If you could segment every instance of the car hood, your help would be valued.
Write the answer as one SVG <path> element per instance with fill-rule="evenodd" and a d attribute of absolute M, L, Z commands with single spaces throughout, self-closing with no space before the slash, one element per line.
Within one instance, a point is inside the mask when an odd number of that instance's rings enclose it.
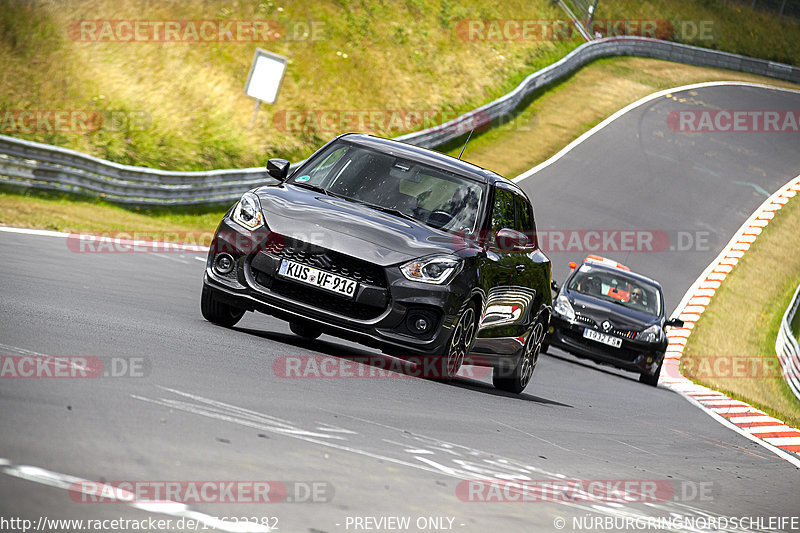
<path fill-rule="evenodd" d="M 313 191 L 289 185 L 263 187 L 257 190 L 266 224 L 269 230 L 291 238 L 310 243 L 383 266 L 393 265 L 436 253 L 453 253 L 465 248 L 464 242 L 454 235 L 434 229 L 426 225 L 375 210 L 366 206 Z"/>
<path fill-rule="evenodd" d="M 653 324 L 660 323 L 661 318 L 604 300 L 578 293 L 574 291 L 567 291 L 574 310 L 578 314 L 591 318 L 598 324 L 608 319 L 616 329 L 641 330 Z"/>

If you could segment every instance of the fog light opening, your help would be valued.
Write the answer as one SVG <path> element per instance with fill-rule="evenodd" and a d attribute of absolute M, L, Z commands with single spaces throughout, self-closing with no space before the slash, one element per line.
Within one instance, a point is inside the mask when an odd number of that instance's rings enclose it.
<path fill-rule="evenodd" d="M 406 326 L 410 333 L 416 335 L 425 336 L 431 333 L 435 326 L 436 319 L 430 312 L 418 310 L 414 310 L 408 313 L 406 320 Z"/>
<path fill-rule="evenodd" d="M 235 264 L 232 256 L 226 253 L 223 253 L 216 256 L 214 263 L 214 267 L 217 273 L 224 275 L 230 273 L 233 269 Z"/>

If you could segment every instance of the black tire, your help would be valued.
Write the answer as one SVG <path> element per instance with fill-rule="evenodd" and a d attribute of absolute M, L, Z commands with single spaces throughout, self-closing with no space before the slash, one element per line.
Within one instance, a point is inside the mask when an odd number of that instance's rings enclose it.
<path fill-rule="evenodd" d="M 450 380 L 454 378 L 462 365 L 464 358 L 469 352 L 474 344 L 477 333 L 478 323 L 477 309 L 474 302 L 471 302 L 462 310 L 447 346 L 447 354 L 443 357 L 442 364 L 442 371 L 444 380 Z"/>
<path fill-rule="evenodd" d="M 220 301 L 216 298 L 213 290 L 204 285 L 203 287 L 201 301 L 201 309 L 203 317 L 210 322 L 225 327 L 231 327 L 237 323 L 243 317 L 245 310 L 234 307 Z"/>
<path fill-rule="evenodd" d="M 639 382 L 650 386 L 657 387 L 660 375 L 661 370 L 663 365 L 663 361 L 659 365 L 656 371 L 653 375 L 643 373 L 639 375 Z"/>
<path fill-rule="evenodd" d="M 321 329 L 310 324 L 305 322 L 290 322 L 289 325 L 291 331 L 295 334 L 306 339 L 311 340 L 317 339 L 322 333 Z"/>
<path fill-rule="evenodd" d="M 548 353 L 549 347 L 551 346 L 547 343 L 543 342 L 542 343 L 540 350 L 540 353 Z"/>
<path fill-rule="evenodd" d="M 521 393 L 531 381 L 542 348 L 545 332 L 545 325 L 539 320 L 537 320 L 531 330 L 524 347 L 522 356 L 510 375 L 500 375 L 496 368 L 493 374 L 493 383 L 496 388 L 505 391 L 515 394 Z"/>

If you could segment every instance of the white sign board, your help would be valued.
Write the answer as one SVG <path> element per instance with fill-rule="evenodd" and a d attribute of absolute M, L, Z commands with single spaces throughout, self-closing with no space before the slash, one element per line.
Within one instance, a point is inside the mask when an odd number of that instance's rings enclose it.
<path fill-rule="evenodd" d="M 245 88 L 245 92 L 247 95 L 270 104 L 275 102 L 288 62 L 287 58 L 267 51 L 259 48 L 256 51 L 247 80 Z"/>

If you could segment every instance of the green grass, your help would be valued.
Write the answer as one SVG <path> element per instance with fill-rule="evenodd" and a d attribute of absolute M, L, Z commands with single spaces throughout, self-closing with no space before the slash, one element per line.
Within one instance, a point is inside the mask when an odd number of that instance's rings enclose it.
<path fill-rule="evenodd" d="M 626 105 L 657 91 L 704 81 L 744 81 L 800 89 L 798 85 L 753 75 L 716 69 L 698 67 L 651 59 L 624 57 L 597 60 L 568 78 L 535 94 L 530 103 L 513 120 L 481 134 L 473 135 L 463 155 L 464 159 L 508 177 L 516 176 L 548 158 L 574 139 Z M 443 150 L 451 155 L 458 156 L 464 141 L 463 137 Z"/>
<path fill-rule="evenodd" d="M 791 329 L 794 334 L 796 339 L 800 342 L 800 312 L 796 312 L 796 313 L 790 325 Z"/>
<path fill-rule="evenodd" d="M 517 85 L 524 76 L 559 59 L 581 43 L 577 40 L 566 42 L 465 42 L 454 32 L 458 20 L 472 17 L 509 18 L 520 12 L 551 19 L 561 16 L 548 0 L 511 0 L 493 5 L 477 0 L 458 2 L 423 0 L 390 1 L 366 0 L 360 2 L 303 0 L 285 4 L 212 0 L 201 3 L 97 0 L 93 2 L 12 2 L 0 10 L 0 110 L 87 110 L 144 120 L 124 120 L 90 133 L 16 132 L 0 127 L 2 133 L 67 147 L 121 163 L 180 170 L 196 170 L 264 165 L 269 157 L 304 158 L 339 131 L 321 131 L 312 124 L 300 131 L 282 131 L 277 120 L 281 112 L 303 110 L 430 110 L 461 114 L 501 95 Z M 272 42 L 170 43 L 142 42 L 85 43 L 72 41 L 67 31 L 72 21 L 87 20 L 277 20 L 286 26 L 313 20 L 321 29 L 312 40 L 280 40 Z M 256 46 L 284 55 L 291 60 L 276 105 L 262 105 L 254 127 L 250 127 L 254 101 L 242 92 Z M 374 133 L 391 136 L 405 133 L 388 126 Z"/>
<path fill-rule="evenodd" d="M 693 378 L 693 369 L 701 368 L 716 356 L 739 356 L 758 359 L 771 368 L 779 368 L 774 348 L 779 326 L 792 295 L 800 282 L 800 255 L 796 254 L 800 241 L 800 199 L 795 198 L 780 210 L 751 247 L 726 278 L 697 323 L 688 340 L 681 362 L 682 370 L 687 377 Z M 736 377 L 705 377 L 696 381 L 754 405 L 795 427 L 800 426 L 800 404 L 780 375 L 756 376 L 741 375 Z"/>
<path fill-rule="evenodd" d="M 561 83 L 540 93 L 524 111 L 508 124 L 473 138 L 464 153 L 464 159 L 511 177 L 547 158 L 585 131 L 625 105 L 659 89 L 706 80 L 738 80 L 768 83 L 797 88 L 791 84 L 777 82 L 756 76 L 640 58 L 609 58 L 592 63 Z M 19 189 L 7 189 L 0 196 L 0 224 L 22 227 L 33 227 L 72 232 L 83 231 L 193 231 L 204 232 L 213 230 L 225 209 L 221 207 L 200 208 L 125 209 L 104 202 L 30 191 L 20 195 Z M 457 146 L 450 152 L 456 156 L 461 147 Z"/>
<path fill-rule="evenodd" d="M 229 206 L 201 208 L 194 207 L 143 209 L 128 209 L 96 199 L 79 199 L 67 195 L 38 192 L 34 194 L 20 194 L 3 187 L 0 191 L 0 225 L 38 228 L 71 233 L 154 232 L 158 240 L 177 241 L 181 242 L 195 240 L 184 232 L 204 233 L 213 232 Z M 167 235 L 176 232 L 180 234 L 177 238 Z"/>
<path fill-rule="evenodd" d="M 6 113 L 0 123 L 0 133 L 67 147 L 117 162 L 178 170 L 197 170 L 259 166 L 275 155 L 298 161 L 338 132 L 310 126 L 301 131 L 282 131 L 276 118 L 289 110 L 423 110 L 455 114 L 465 112 L 506 93 L 532 72 L 552 63 L 579 45 L 581 41 L 464 41 L 456 31 L 463 19 L 564 19 L 563 13 L 549 0 L 512 0 L 496 3 L 444 0 L 299 0 L 284 4 L 271 0 L 256 2 L 210 0 L 200 3 L 133 1 L 122 4 L 111 0 L 6 2 L 0 12 L 0 110 L 93 110 L 106 117 L 101 129 L 88 133 L 39 132 L 25 133 L 8 125 Z M 800 65 L 800 32 L 796 20 L 754 12 L 720 0 L 601 1 L 597 19 L 664 19 L 680 29 L 680 21 L 712 23 L 711 36 L 676 34 L 676 40 Z M 278 20 L 288 28 L 313 20 L 321 30 L 313 38 L 262 43 L 88 43 L 72 41 L 67 31 L 73 21 L 96 20 Z M 262 105 L 254 126 L 250 126 L 254 103 L 242 90 L 256 45 L 290 57 L 289 67 L 276 106 Z M 383 136 L 397 136 L 405 131 L 385 125 L 370 131 Z"/>

